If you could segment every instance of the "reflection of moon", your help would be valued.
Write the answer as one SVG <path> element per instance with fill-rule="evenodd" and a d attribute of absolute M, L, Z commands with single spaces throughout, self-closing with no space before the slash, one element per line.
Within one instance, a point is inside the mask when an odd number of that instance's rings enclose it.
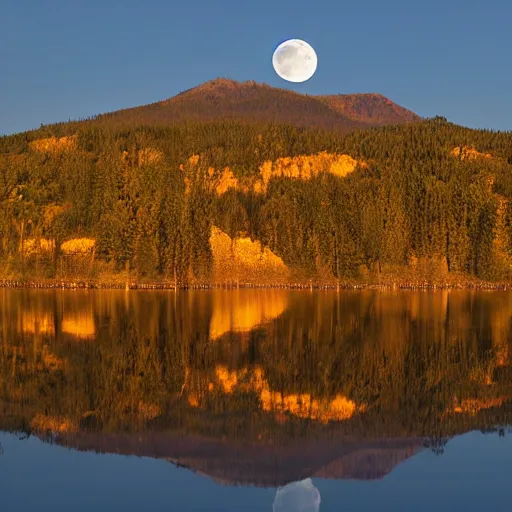
<path fill-rule="evenodd" d="M 274 52 L 272 60 L 273 67 L 278 75 L 284 79 L 293 82 L 303 82 L 311 78 L 315 72 L 317 67 L 317 56 L 313 48 L 307 42 L 297 39 L 290 39 L 280 44 Z"/>
<path fill-rule="evenodd" d="M 290 483 L 277 489 L 276 496 L 273 505 L 273 512 L 318 512 L 321 500 L 319 491 L 313 484 L 311 479 L 308 478 L 301 481 Z"/>

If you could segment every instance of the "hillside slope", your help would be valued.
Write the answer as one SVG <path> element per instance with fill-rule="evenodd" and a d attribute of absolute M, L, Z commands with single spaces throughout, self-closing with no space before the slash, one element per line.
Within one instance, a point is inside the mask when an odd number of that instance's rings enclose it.
<path fill-rule="evenodd" d="M 339 94 L 335 95 L 316 96 L 316 98 L 324 103 L 333 110 L 353 121 L 378 126 L 389 124 L 398 124 L 416 121 L 420 118 L 413 112 L 405 108 L 398 105 L 387 98 L 379 94 Z"/>

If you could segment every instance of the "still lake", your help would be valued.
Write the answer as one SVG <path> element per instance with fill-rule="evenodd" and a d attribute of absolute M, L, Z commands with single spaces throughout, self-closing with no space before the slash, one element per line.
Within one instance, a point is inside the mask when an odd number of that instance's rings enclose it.
<path fill-rule="evenodd" d="M 185 292 L 14 290 L 1 289 L 0 294 L 0 510 L 5 511 L 258 511 L 454 511 L 511 511 L 512 448 L 512 292 L 458 291 L 293 291 L 280 289 L 192 291 Z"/>

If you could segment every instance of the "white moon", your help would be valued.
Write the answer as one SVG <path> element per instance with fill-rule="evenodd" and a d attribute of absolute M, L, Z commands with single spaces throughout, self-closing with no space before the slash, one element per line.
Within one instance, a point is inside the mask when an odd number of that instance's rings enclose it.
<path fill-rule="evenodd" d="M 280 44 L 274 52 L 272 60 L 273 67 L 278 75 L 285 80 L 292 82 L 302 82 L 306 81 L 312 77 L 316 70 L 318 61 L 317 56 L 311 45 L 304 41 L 299 39 L 290 39 Z"/>

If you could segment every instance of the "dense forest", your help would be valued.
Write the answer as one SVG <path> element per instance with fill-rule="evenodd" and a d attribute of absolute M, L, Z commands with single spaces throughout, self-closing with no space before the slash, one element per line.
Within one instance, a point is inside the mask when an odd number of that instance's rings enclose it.
<path fill-rule="evenodd" d="M 212 281 L 213 255 L 210 240 L 213 225 L 235 240 L 243 237 L 258 241 L 280 258 L 290 270 L 290 279 L 335 281 L 388 276 L 432 279 L 450 275 L 488 280 L 508 280 L 512 272 L 512 134 L 459 127 L 439 117 L 409 124 L 368 129 L 342 134 L 321 129 L 233 121 L 189 122 L 168 126 L 123 125 L 106 115 L 97 119 L 43 126 L 38 130 L 0 138 L 0 279 L 100 279 L 106 276 L 129 275 L 131 279 L 174 281 L 181 284 Z M 290 173 L 269 173 L 262 186 L 256 186 L 267 168 L 284 159 L 293 167 L 296 156 L 319 155 L 349 155 L 356 162 L 351 172 L 333 173 L 326 158 L 312 157 L 311 172 L 306 178 L 300 169 Z M 227 176 L 234 185 L 225 184 Z"/>

